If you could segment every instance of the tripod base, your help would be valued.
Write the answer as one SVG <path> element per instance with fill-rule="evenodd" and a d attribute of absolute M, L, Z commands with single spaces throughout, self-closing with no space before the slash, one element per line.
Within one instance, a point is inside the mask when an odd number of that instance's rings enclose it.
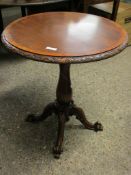
<path fill-rule="evenodd" d="M 63 147 L 64 132 L 65 122 L 69 121 L 69 117 L 73 115 L 75 115 L 78 120 L 83 124 L 86 129 L 93 130 L 96 132 L 98 131 L 102 131 L 103 130 L 103 126 L 99 123 L 97 122 L 93 124 L 89 122 L 86 118 L 83 110 L 75 105 L 72 100 L 70 103 L 60 103 L 56 101 L 52 103 L 49 103 L 45 108 L 43 112 L 40 116 L 29 115 L 26 120 L 26 121 L 31 122 L 39 122 L 44 120 L 53 113 L 58 117 L 58 128 L 57 139 L 53 149 L 53 153 L 55 158 L 59 158 L 61 153 L 63 152 L 62 145 Z"/>

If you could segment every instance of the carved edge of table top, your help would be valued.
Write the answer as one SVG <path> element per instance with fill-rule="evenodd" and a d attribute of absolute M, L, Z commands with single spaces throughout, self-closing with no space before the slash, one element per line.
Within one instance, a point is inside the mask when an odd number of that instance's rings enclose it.
<path fill-rule="evenodd" d="M 34 54 L 20 49 L 15 47 L 8 42 L 3 34 L 2 35 L 2 41 L 5 46 L 11 51 L 18 54 L 33 60 L 43 62 L 49 63 L 62 64 L 67 64 L 84 63 L 98 61 L 105 59 L 106 59 L 115 55 L 119 53 L 127 47 L 128 43 L 128 37 L 127 35 L 124 41 L 121 45 L 116 48 L 113 49 L 109 51 L 104 52 L 99 54 L 93 55 L 76 56 L 66 57 L 52 56 L 44 55 Z"/>

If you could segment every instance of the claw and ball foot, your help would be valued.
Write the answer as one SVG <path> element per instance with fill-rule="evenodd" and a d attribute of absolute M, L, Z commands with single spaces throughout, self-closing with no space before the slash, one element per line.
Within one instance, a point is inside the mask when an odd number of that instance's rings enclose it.
<path fill-rule="evenodd" d="M 75 107 L 72 108 L 72 111 L 73 113 L 79 121 L 83 124 L 86 129 L 93 130 L 97 132 L 98 131 L 103 131 L 103 127 L 101 123 L 97 122 L 93 124 L 91 123 L 87 120 L 83 110 L 80 108 L 75 106 Z"/>

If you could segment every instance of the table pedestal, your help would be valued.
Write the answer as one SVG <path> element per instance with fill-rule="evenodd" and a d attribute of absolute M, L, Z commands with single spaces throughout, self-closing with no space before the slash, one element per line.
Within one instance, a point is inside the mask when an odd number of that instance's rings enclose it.
<path fill-rule="evenodd" d="M 70 64 L 60 64 L 60 74 L 56 92 L 56 101 L 47 105 L 44 110 L 42 114 L 39 116 L 29 115 L 26 120 L 30 122 L 37 122 L 45 120 L 45 119 L 53 113 L 54 113 L 57 115 L 58 119 L 58 131 L 57 138 L 53 151 L 55 158 L 59 158 L 60 155 L 63 150 L 62 149 L 63 140 L 64 136 L 64 132 L 65 122 L 68 121 L 70 116 L 75 115 L 78 120 L 83 124 L 86 129 L 97 131 L 95 132 L 104 130 L 101 124 L 97 122 L 93 124 L 89 122 L 86 118 L 84 113 L 83 110 L 75 105 L 72 99 L 72 92 L 70 76 Z"/>

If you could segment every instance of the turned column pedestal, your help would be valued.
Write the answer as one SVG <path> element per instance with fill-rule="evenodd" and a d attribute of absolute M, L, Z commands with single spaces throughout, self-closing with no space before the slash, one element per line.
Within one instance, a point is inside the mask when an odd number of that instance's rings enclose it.
<path fill-rule="evenodd" d="M 102 124 L 97 122 L 93 124 L 91 123 L 87 120 L 83 111 L 81 108 L 76 106 L 73 101 L 72 96 L 72 92 L 70 76 L 70 64 L 61 64 L 59 65 L 60 69 L 60 73 L 57 87 L 56 92 L 56 101 L 52 103 L 49 103 L 45 108 L 43 112 L 40 116 L 29 115 L 26 120 L 26 121 L 31 122 L 37 122 L 45 120 L 48 116 L 52 115 L 52 113 L 56 114 L 56 115 L 58 118 L 58 131 L 57 138 L 53 151 L 55 158 L 59 158 L 60 155 L 63 150 L 62 147 L 64 135 L 64 132 L 65 122 L 69 121 L 69 117 L 73 115 L 75 115 L 78 120 L 83 124 L 86 129 L 88 129 L 96 131 L 102 131 L 103 129 Z"/>

